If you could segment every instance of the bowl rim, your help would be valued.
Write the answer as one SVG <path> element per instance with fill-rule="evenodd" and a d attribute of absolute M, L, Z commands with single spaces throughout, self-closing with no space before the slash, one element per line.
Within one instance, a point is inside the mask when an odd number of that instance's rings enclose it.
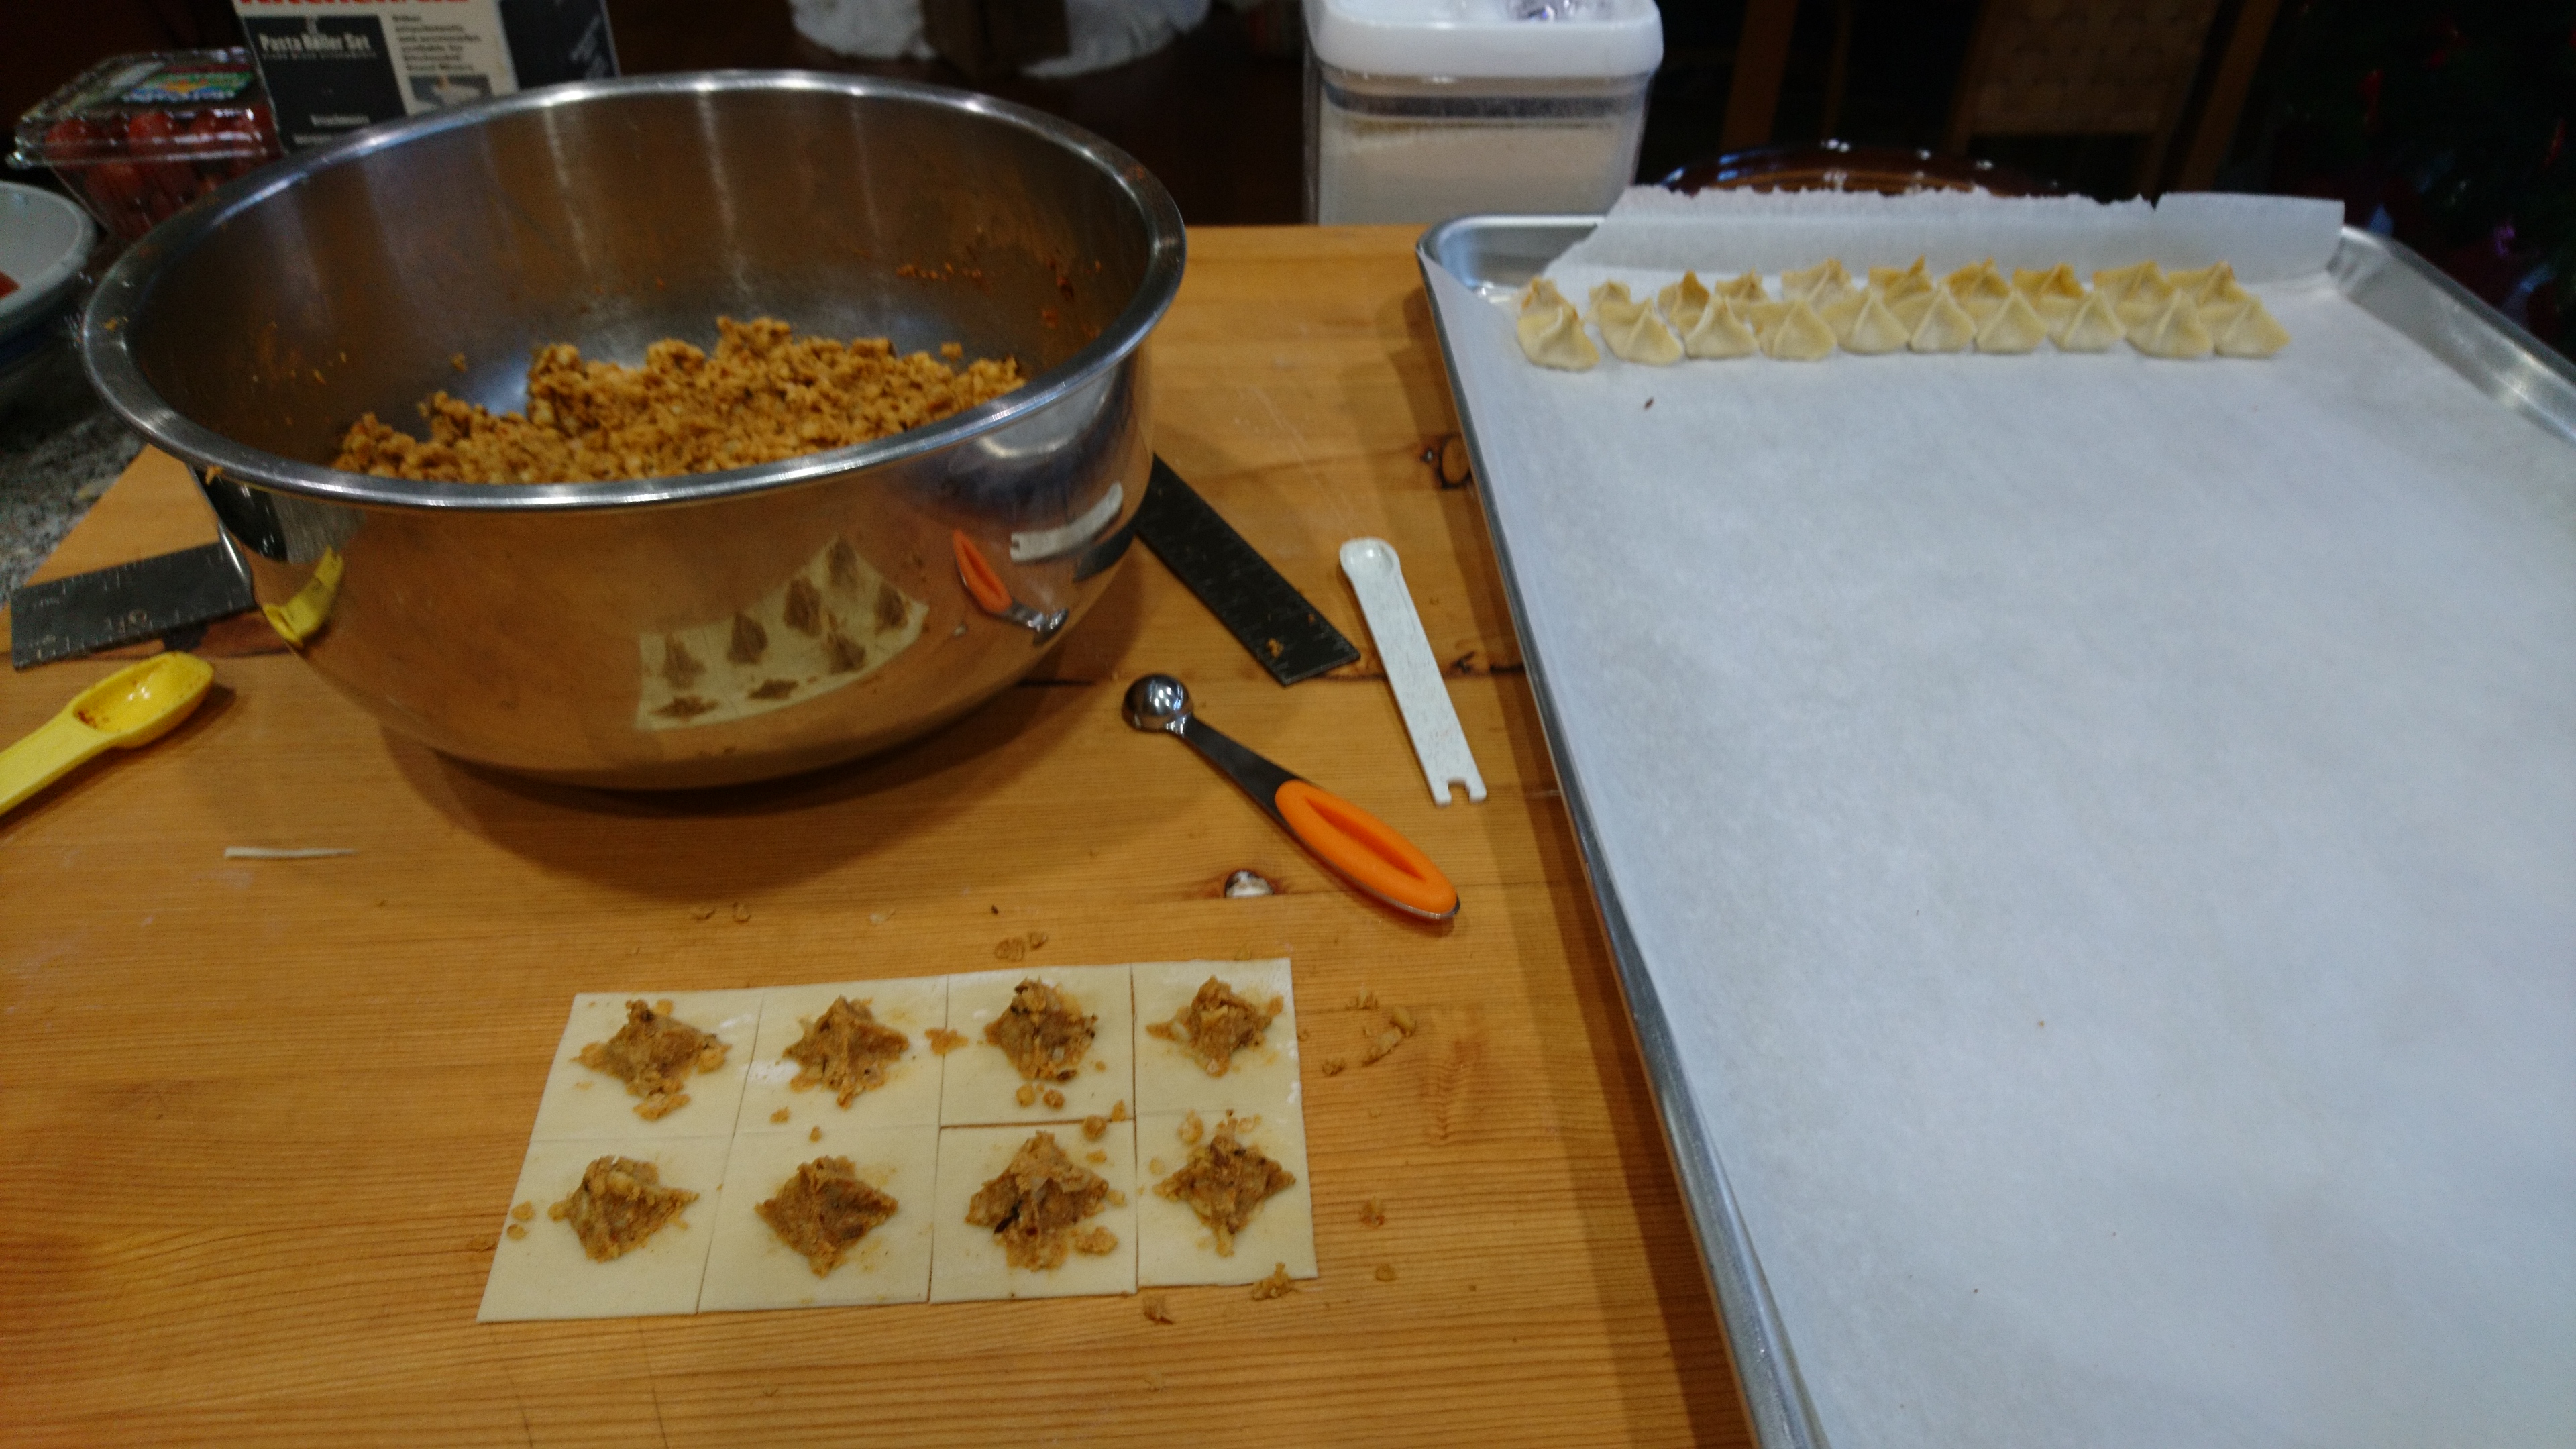
<path fill-rule="evenodd" d="M 719 70 L 563 83 L 372 127 L 228 182 L 153 230 L 124 254 L 101 280 L 82 319 L 79 338 L 89 378 L 110 407 L 149 441 L 201 470 L 275 491 L 341 503 L 389 508 L 467 511 L 577 511 L 702 503 L 766 492 L 934 453 L 1030 415 L 1101 378 L 1135 351 L 1172 304 L 1186 264 L 1186 239 L 1180 211 L 1162 184 L 1128 153 L 1080 127 L 1027 106 L 950 88 L 888 78 L 796 70 Z M 961 112 L 1038 133 L 1100 170 L 1134 202 L 1147 228 L 1149 250 L 1140 284 L 1116 318 L 1082 349 L 1007 395 L 923 426 L 853 446 L 732 470 L 617 482 L 514 484 L 423 482 L 347 472 L 275 454 L 232 440 L 182 415 L 146 381 L 130 347 L 126 323 L 148 300 L 168 269 L 234 217 L 320 172 L 415 140 L 508 116 L 633 95 L 705 95 L 737 92 L 823 92 L 891 99 Z"/>

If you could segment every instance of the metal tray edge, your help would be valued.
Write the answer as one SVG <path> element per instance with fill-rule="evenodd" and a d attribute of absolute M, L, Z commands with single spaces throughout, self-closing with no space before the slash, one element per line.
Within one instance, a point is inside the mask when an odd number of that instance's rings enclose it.
<path fill-rule="evenodd" d="M 1544 663 L 1531 637 L 1507 538 L 1488 489 L 1477 488 L 1550 757 L 1611 945 L 1614 968 L 1630 1014 L 1684 1202 L 1727 1336 L 1731 1362 L 1756 1441 L 1764 1449 L 1827 1449 L 1827 1443 L 1713 1143 L 1681 1077 L 1677 1044 L 1607 868 L 1582 785 L 1565 749 Z M 1441 266 L 1470 285 L 1518 284 L 1597 225 L 1599 217 L 1496 217 L 1459 219 L 1432 229 L 1416 246 L 1423 269 Z M 1477 476 L 1489 476 L 1465 397 L 1457 392 L 1454 368 L 1444 368 Z M 1473 244 L 1507 231 L 1512 244 L 1479 254 Z M 1445 360 L 1452 346 L 1436 305 L 1431 311 Z M 1534 263 L 1515 277 L 1508 269 L 1521 262 Z M 1481 265 L 1485 260 L 1502 261 L 1501 271 Z"/>
<path fill-rule="evenodd" d="M 1725 1327 L 1738 1384 L 1757 1442 L 1766 1449 L 1826 1449 L 1827 1442 L 1713 1142 L 1681 1077 L 1677 1044 L 1607 868 L 1578 774 L 1569 763 L 1543 660 L 1531 637 L 1506 534 L 1487 488 L 1478 492 L 1547 746 L 1612 948 L 1613 959 L 1703 1262 Z M 2576 364 L 2554 353 L 2402 243 L 2347 225 L 2327 271 L 2352 302 L 2424 348 L 2490 397 L 2572 444 L 2576 442 Z M 1415 249 L 1426 279 L 1435 265 L 1477 289 L 1518 287 L 1600 224 L 1600 216 L 1529 215 L 1460 217 L 1427 230 Z M 1489 475 L 1468 404 L 1446 363 L 1452 344 L 1436 305 L 1431 310 L 1460 426 L 1479 478 Z"/>

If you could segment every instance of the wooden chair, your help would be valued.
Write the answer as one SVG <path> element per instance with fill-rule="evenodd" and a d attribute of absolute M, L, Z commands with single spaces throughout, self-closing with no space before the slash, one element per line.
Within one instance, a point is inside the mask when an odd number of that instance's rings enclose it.
<path fill-rule="evenodd" d="M 1961 155 L 1977 135 L 2116 135 L 2142 138 L 2132 180 L 2142 193 L 2158 190 L 2175 137 L 2181 128 L 2221 0 L 1985 0 L 1979 11 L 1941 149 Z M 2210 184 L 2232 136 L 2254 68 L 2277 12 L 2279 0 L 2243 0 L 2219 67 L 2195 123 L 2176 185 L 2193 190 Z"/>

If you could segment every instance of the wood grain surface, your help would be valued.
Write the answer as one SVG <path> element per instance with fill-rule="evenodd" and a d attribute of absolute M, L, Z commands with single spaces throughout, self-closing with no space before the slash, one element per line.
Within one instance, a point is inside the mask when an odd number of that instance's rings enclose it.
<path fill-rule="evenodd" d="M 216 696 L 167 741 L 87 768 L 0 823 L 0 1431 L 12 1445 L 495 1443 L 1739 1444 L 1748 1434 L 1598 923 L 1548 763 L 1473 490 L 1443 487 L 1424 450 L 1456 429 L 1406 229 L 1194 232 L 1188 283 L 1153 343 L 1157 448 L 1356 641 L 1368 638 L 1334 551 L 1364 533 L 1396 543 L 1492 796 L 1435 810 L 1374 660 L 1282 691 L 1144 550 L 1037 675 L 941 735 L 869 762 L 783 783 L 685 796 L 620 796 L 523 782 L 454 763 L 383 731 L 289 655 L 223 657 Z M 1287 954 L 1296 962 L 1322 1279 L 1275 1303 L 1236 1288 L 1172 1290 L 1167 1327 L 1122 1298 L 489 1326 L 473 1317 L 556 1035 L 577 990 L 663 991 L 976 970 L 1034 930 L 1043 963 Z M 1404 923 L 1336 884 L 1189 751 L 1118 721 L 1123 683 L 1156 668 L 1188 678 L 1210 720 L 1411 834 L 1456 879 L 1465 908 L 1445 929 Z M 63 548 L 81 568 L 203 540 L 211 529 L 166 459 L 149 454 Z M 112 664 L 84 660 L 0 679 L 0 733 L 24 733 Z M 1358 1065 L 1374 1017 L 1341 1006 L 1365 990 L 1418 1012 L 1424 1029 L 1378 1065 Z M 226 862 L 227 845 L 351 847 L 344 859 Z M 1219 883 L 1248 866 L 1284 885 L 1272 898 L 1225 899 Z"/>

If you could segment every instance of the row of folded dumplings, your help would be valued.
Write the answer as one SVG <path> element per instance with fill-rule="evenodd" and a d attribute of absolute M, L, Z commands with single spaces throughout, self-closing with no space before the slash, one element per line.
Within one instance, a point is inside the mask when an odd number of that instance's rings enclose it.
<path fill-rule="evenodd" d="M 1590 317 L 1610 351 L 1630 362 L 1664 367 L 1686 357 L 1723 359 L 1757 354 L 1787 360 L 1818 361 L 1839 349 L 1868 356 L 1899 351 L 2029 353 L 2046 341 L 2067 352 L 2101 352 L 2125 341 L 2142 353 L 2162 358 L 2269 357 L 2290 342 L 2288 333 L 2224 262 L 2168 275 L 2153 261 L 2095 272 L 2089 289 L 2064 262 L 2046 270 L 2015 268 L 2008 280 L 1990 259 L 1935 280 L 1920 256 L 1908 268 L 1874 267 L 1857 283 L 1838 258 L 1782 275 L 1781 296 L 1772 298 L 1756 272 L 1711 284 L 1689 272 L 1648 300 L 1632 297 L 1625 283 L 1612 279 L 1592 289 Z M 1549 280 L 1539 277 L 1521 293 L 1517 332 L 1524 353 L 1539 366 L 1585 370 L 1600 361 L 1580 311 Z"/>

